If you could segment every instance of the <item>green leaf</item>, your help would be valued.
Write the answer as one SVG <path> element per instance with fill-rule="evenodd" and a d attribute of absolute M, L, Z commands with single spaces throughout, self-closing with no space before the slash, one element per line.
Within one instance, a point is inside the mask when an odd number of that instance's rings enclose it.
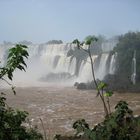
<path fill-rule="evenodd" d="M 96 133 L 93 131 L 91 131 L 89 138 L 92 140 L 96 140 Z"/>
<path fill-rule="evenodd" d="M 111 97 L 113 94 L 113 92 L 111 91 L 109 91 L 103 94 L 105 95 L 103 96 L 107 97 Z"/>
<path fill-rule="evenodd" d="M 100 90 L 105 88 L 106 86 L 107 88 L 107 84 L 101 81 L 98 85 L 98 89 Z"/>
<path fill-rule="evenodd" d="M 27 67 L 27 66 L 24 60 L 26 57 L 27 59 L 29 55 L 26 49 L 27 49 L 27 46 L 19 44 L 17 44 L 16 47 L 14 47 L 10 49 L 9 50 L 8 61 L 7 59 L 6 69 L 7 69 L 5 73 L 4 70 L 0 73 L 0 76 L 3 71 L 4 75 L 2 75 L 3 77 L 6 73 L 7 74 L 9 79 L 12 80 L 13 74 L 12 74 L 16 68 L 21 69 L 19 70 L 24 70 L 25 72 L 25 67 Z"/>
<path fill-rule="evenodd" d="M 88 36 L 85 40 L 85 44 L 87 45 L 91 45 L 93 43 L 91 42 L 96 42 L 98 39 L 94 36 Z"/>
<path fill-rule="evenodd" d="M 16 67 L 22 71 L 23 69 L 25 72 L 25 68 L 21 65 L 20 65 Z"/>
<path fill-rule="evenodd" d="M 80 41 L 77 39 L 76 39 L 71 43 L 76 44 L 80 44 Z"/>
<path fill-rule="evenodd" d="M 84 133 L 84 137 L 89 138 L 91 133 L 91 130 L 89 129 L 85 129 Z"/>
<path fill-rule="evenodd" d="M 80 41 L 77 39 L 75 39 L 72 43 L 77 45 L 77 48 L 80 49 Z"/>

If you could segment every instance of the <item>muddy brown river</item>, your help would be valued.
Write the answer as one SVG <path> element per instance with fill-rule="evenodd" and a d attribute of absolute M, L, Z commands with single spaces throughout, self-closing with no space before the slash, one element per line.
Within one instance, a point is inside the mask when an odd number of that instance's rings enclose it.
<path fill-rule="evenodd" d="M 43 120 L 43 123 L 48 136 L 50 138 L 56 134 L 69 134 L 73 133 L 72 125 L 75 120 L 83 118 L 90 124 L 91 128 L 92 127 L 99 122 L 103 120 L 104 115 L 102 103 L 99 97 L 96 97 L 96 91 L 84 91 L 78 90 L 72 87 L 64 87 L 60 86 L 55 87 L 52 86 L 48 87 L 32 87 L 20 88 L 16 88 L 17 94 L 16 96 L 12 93 L 10 89 L 6 89 L 5 91 L 7 99 L 7 103 L 13 107 L 28 111 L 30 113 L 29 118 L 30 122 L 34 125 L 38 125 L 39 129 L 42 130 L 40 118 Z M 127 102 L 133 110 L 135 115 L 140 115 L 140 94 L 132 93 L 124 93 L 126 94 L 119 93 L 115 93 L 111 99 L 111 107 L 113 111 L 114 107 L 119 100 L 126 100 Z"/>

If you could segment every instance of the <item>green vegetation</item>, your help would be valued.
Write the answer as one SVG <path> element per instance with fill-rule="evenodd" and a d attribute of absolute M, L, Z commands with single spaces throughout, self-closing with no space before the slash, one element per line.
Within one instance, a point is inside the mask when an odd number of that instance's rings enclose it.
<path fill-rule="evenodd" d="M 109 115 L 111 116 L 107 118 L 106 117 L 104 121 L 96 125 L 93 129 L 89 128 L 89 126 L 84 119 L 76 121 L 73 125 L 73 127 L 76 131 L 75 137 L 77 137 L 80 135 L 86 139 L 95 140 L 139 140 L 140 138 L 140 118 L 138 117 L 134 117 L 133 115 L 133 111 L 129 108 L 127 103 L 124 101 L 120 101 L 115 107 L 115 111 Z"/>
<path fill-rule="evenodd" d="M 140 92 L 140 32 L 129 32 L 123 35 L 119 36 L 119 41 L 115 48 L 114 49 L 111 53 L 115 53 L 117 54 L 115 67 L 115 74 L 113 75 L 107 75 L 105 78 L 105 83 L 106 81 L 109 85 L 109 88 L 116 91 L 123 92 L 129 91 L 132 92 Z M 133 84 L 131 79 L 132 73 L 132 62 L 134 54 L 135 51 L 136 53 L 136 83 L 135 85 Z"/>
<path fill-rule="evenodd" d="M 95 43 L 98 39 L 94 36 L 88 36 L 85 40 L 84 42 L 80 43 L 81 42 L 77 39 L 76 38 L 73 42 L 73 44 L 76 44 L 78 49 L 83 51 L 84 52 L 89 56 L 90 60 L 91 67 L 93 80 L 97 91 L 97 96 L 99 96 L 103 104 L 105 115 L 107 117 L 109 117 L 109 114 L 111 113 L 109 101 L 109 97 L 110 96 L 113 94 L 107 94 L 107 93 L 111 93 L 110 91 L 106 91 L 104 90 L 107 86 L 107 84 L 106 84 L 102 82 L 101 82 L 98 84 L 96 80 L 94 69 L 94 67 L 91 51 L 91 46 L 92 48 L 91 43 L 92 45 L 94 41 Z M 84 43 L 87 47 L 87 49 L 86 49 L 83 47 Z M 107 97 L 107 100 L 104 98 Z M 103 93 L 105 92 L 106 94 Z M 106 96 L 104 96 L 105 94 Z M 110 95 L 108 96 L 106 95 Z"/>
<path fill-rule="evenodd" d="M 25 126 L 27 115 L 28 117 L 28 112 L 24 111 L 16 110 L 10 107 L 6 104 L 6 99 L 3 92 L 1 92 L 0 97 L 0 140 L 39 140 L 43 139 L 42 135 L 39 133 L 36 127 L 35 128 L 30 126 L 30 128 L 28 128 Z M 9 54 L 7 60 L 7 62 L 5 66 L 0 68 L 0 80 L 4 80 L 6 83 L 10 85 L 12 90 L 15 95 L 16 93 L 16 92 L 14 88 L 5 78 L 7 78 L 8 77 L 11 81 L 13 77 L 13 72 L 17 69 L 23 70 L 25 71 L 26 64 L 24 60 L 24 58 L 28 58 L 28 56 L 27 47 L 23 45 L 16 45 L 16 47 L 9 49 Z"/>
<path fill-rule="evenodd" d="M 26 50 L 27 47 L 24 45 L 15 45 L 17 46 L 10 49 L 9 48 L 9 52 L 6 65 L 4 67 L 0 68 L 1 72 L 0 70 L 0 79 L 4 77 L 6 74 L 11 81 L 13 77 L 13 72 L 16 71 L 14 70 L 18 68 L 20 70 L 24 70 L 25 72 L 25 68 L 23 67 L 27 67 L 26 62 L 25 64 L 24 58 L 28 58 L 28 52 Z"/>
<path fill-rule="evenodd" d="M 136 50 L 137 70 L 138 75 L 137 76 L 137 82 L 140 82 L 140 75 L 139 77 L 140 69 L 140 32 L 128 32 L 130 33 L 126 33 L 126 34 L 119 37 L 119 42 L 115 48 L 114 49 L 115 52 L 117 52 L 117 60 L 116 65 L 118 66 L 116 70 L 116 74 L 122 76 L 123 74 L 123 77 L 128 77 L 130 81 L 130 77 L 132 73 L 132 68 L 131 70 L 133 55 L 135 50 Z"/>

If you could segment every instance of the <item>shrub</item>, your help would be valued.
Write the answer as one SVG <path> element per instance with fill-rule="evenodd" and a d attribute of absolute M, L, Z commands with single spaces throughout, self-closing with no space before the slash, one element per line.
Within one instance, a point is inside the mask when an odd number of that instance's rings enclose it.
<path fill-rule="evenodd" d="M 39 140 L 43 139 L 42 135 L 39 133 L 36 127 L 28 128 L 22 123 L 26 123 L 25 122 L 28 115 L 28 112 L 24 111 L 16 110 L 10 107 L 6 104 L 6 99 L 3 92 L 1 92 L 0 97 L 0 140 Z M 28 56 L 27 47 L 24 45 L 16 45 L 16 47 L 9 49 L 9 52 L 6 65 L 5 66 L 0 68 L 0 80 L 4 80 L 6 83 L 10 85 L 12 90 L 15 95 L 16 93 L 15 89 L 5 78 L 5 76 L 12 80 L 13 76 L 13 72 L 17 69 L 23 70 L 25 71 L 26 64 L 24 60 L 24 58 L 28 58 Z"/>
<path fill-rule="evenodd" d="M 105 120 L 97 125 L 92 129 L 89 128 L 87 122 L 86 124 L 85 120 L 79 120 L 74 123 L 73 128 L 77 130 L 76 136 L 77 135 L 79 135 L 79 133 L 83 133 L 82 136 L 88 138 L 92 140 L 139 140 L 140 136 L 140 117 L 134 117 L 133 115 L 133 111 L 129 108 L 127 103 L 124 101 L 120 101 L 116 106 L 114 112 L 110 114 L 110 117 L 105 118 Z"/>

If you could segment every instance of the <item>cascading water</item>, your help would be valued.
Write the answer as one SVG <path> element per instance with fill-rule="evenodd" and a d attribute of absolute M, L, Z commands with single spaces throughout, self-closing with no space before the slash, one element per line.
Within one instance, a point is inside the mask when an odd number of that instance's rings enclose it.
<path fill-rule="evenodd" d="M 43 53 L 41 57 L 41 59 L 48 68 L 46 72 L 46 73 L 53 72 L 57 73 L 62 72 L 69 72 L 70 69 L 71 73 L 73 73 L 73 69 L 75 68 L 72 68 L 75 62 L 74 61 L 73 59 L 71 63 L 70 62 L 70 58 L 67 57 L 68 48 L 69 49 L 71 48 L 70 44 L 62 44 L 58 45 L 54 44 L 56 45 L 47 45 L 46 47 L 46 51 L 44 52 Z M 69 66 L 70 65 L 72 66 Z"/>
<path fill-rule="evenodd" d="M 101 55 L 101 58 L 98 69 L 96 69 L 95 74 L 97 79 L 98 79 L 102 80 L 107 73 L 106 72 L 106 64 L 109 54 L 107 53 L 105 53 Z"/>
<path fill-rule="evenodd" d="M 70 74 L 73 75 L 74 75 L 74 72 L 76 68 L 76 58 L 73 58 L 70 62 L 68 72 L 72 73 Z"/>
<path fill-rule="evenodd" d="M 115 72 L 115 66 L 117 55 L 117 53 L 116 53 L 112 55 L 110 63 L 109 74 L 114 74 Z"/>
<path fill-rule="evenodd" d="M 25 83 L 29 83 L 36 84 L 32 81 L 37 81 L 42 78 L 44 78 L 46 82 L 48 80 L 47 77 L 48 74 L 50 79 L 53 74 L 53 79 L 55 75 L 57 79 L 58 77 L 58 80 L 55 79 L 53 82 L 59 82 L 64 79 L 65 80 L 69 80 L 67 79 L 72 77 L 73 84 L 75 81 L 82 82 L 92 81 L 92 76 L 90 60 L 88 57 L 82 61 L 80 62 L 80 66 L 78 66 L 78 74 L 76 77 L 75 72 L 77 68 L 76 65 L 76 58 L 71 56 L 72 57 L 67 57 L 67 54 L 70 49 L 74 50 L 75 46 L 70 44 L 55 44 L 45 45 L 47 44 L 41 45 L 33 45 L 33 44 L 28 46 L 29 58 L 26 62 L 28 66 L 26 73 L 22 73 L 22 75 L 21 75 L 20 71 L 16 71 L 15 75 L 17 75 L 13 77 L 18 77 L 18 79 L 13 79 L 18 82 L 16 83 L 22 83 L 18 80 L 22 79 Z M 110 73 L 112 74 L 114 73 L 115 65 L 115 55 L 112 55 L 111 60 L 109 66 L 109 71 L 106 70 L 108 66 L 106 64 L 109 57 L 109 53 L 106 52 L 99 55 L 94 55 L 92 56 L 94 64 L 96 79 L 98 79 L 102 80 L 106 74 Z M 14 46 L 9 46 L 12 47 Z"/>
<path fill-rule="evenodd" d="M 85 63 L 83 60 L 83 64 L 81 66 L 79 75 L 77 79 L 77 80 L 81 82 L 82 81 L 83 82 L 87 82 L 92 80 L 93 79 L 92 76 L 91 65 L 89 57 Z M 93 62 L 94 63 L 96 58 L 98 57 L 96 56 L 92 56 Z"/>
<path fill-rule="evenodd" d="M 132 72 L 131 79 L 133 84 L 135 85 L 136 83 L 136 50 L 135 50 L 133 55 L 132 64 Z"/>

